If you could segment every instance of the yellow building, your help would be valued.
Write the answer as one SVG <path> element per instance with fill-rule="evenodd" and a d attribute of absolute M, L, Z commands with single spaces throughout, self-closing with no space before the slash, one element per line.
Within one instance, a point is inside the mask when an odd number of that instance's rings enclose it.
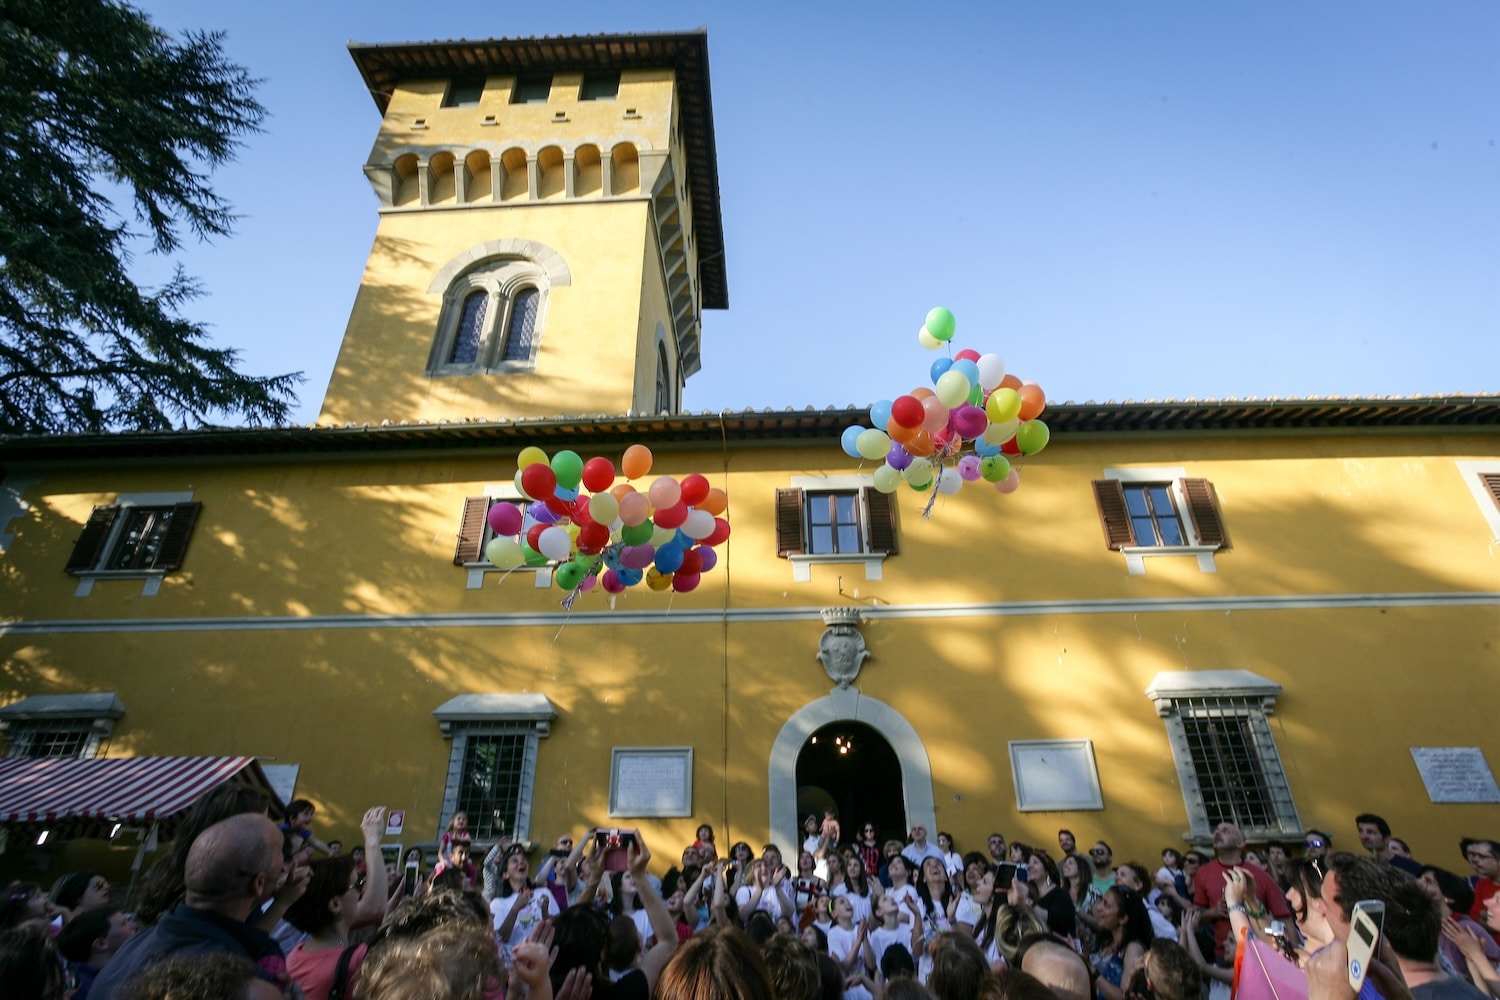
<path fill-rule="evenodd" d="M 504 834 L 548 844 L 564 830 L 640 826 L 665 860 L 708 822 L 720 841 L 798 843 L 798 814 L 834 802 L 848 829 L 870 819 L 891 836 L 919 821 L 977 849 L 989 831 L 1049 846 L 1059 826 L 1151 863 L 1162 846 L 1204 841 L 1213 821 L 1236 819 L 1254 839 L 1292 839 L 1317 826 L 1351 847 L 1356 812 L 1381 812 L 1421 857 L 1457 867 L 1456 838 L 1489 835 L 1500 799 L 1487 760 L 1498 751 L 1485 700 L 1500 636 L 1500 399 L 1292 400 L 1052 406 L 1053 442 L 1008 497 L 971 484 L 922 517 L 925 493 L 879 494 L 837 441 L 858 410 L 683 414 L 681 386 L 698 369 L 704 310 L 728 307 L 704 33 L 352 46 L 353 58 L 384 117 L 364 171 L 379 198 L 379 226 L 317 427 L 13 438 L 0 441 L 1 719 L 8 754 L 254 756 L 320 807 L 320 832 L 349 840 L 370 803 L 405 811 L 402 844 L 432 843 L 455 809 L 467 809 L 481 840 Z M 732 535 L 695 592 L 582 593 L 569 611 L 548 566 L 501 572 L 484 560 L 486 505 L 516 499 L 516 455 L 525 446 L 618 458 L 634 442 L 654 450 L 653 476 L 701 473 L 728 493 Z M 0 862 L 9 871 L 58 861 L 17 825 Z"/>

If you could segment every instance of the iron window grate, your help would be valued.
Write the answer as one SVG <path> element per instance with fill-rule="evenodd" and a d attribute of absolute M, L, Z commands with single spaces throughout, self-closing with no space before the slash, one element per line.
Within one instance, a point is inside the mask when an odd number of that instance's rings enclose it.
<path fill-rule="evenodd" d="M 1277 812 L 1249 711 L 1243 700 L 1208 698 L 1190 698 L 1177 701 L 1187 747 L 1198 782 L 1208 825 L 1212 827 L 1224 822 L 1252 830 L 1278 826 Z"/>
<path fill-rule="evenodd" d="M 75 721 L 69 722 L 28 724 L 23 728 L 18 727 L 11 732 L 6 755 L 13 758 L 83 757 L 91 734 L 87 727 L 80 729 Z"/>
<path fill-rule="evenodd" d="M 502 734 L 471 734 L 467 736 L 462 775 L 455 808 L 467 814 L 470 830 L 479 839 L 515 834 L 521 797 L 527 741 L 526 733 Z"/>

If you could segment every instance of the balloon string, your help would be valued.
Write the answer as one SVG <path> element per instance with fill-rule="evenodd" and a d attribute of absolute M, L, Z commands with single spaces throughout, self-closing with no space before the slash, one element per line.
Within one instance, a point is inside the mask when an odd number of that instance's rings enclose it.
<path fill-rule="evenodd" d="M 931 487 L 932 491 L 922 513 L 922 518 L 927 519 L 931 517 L 939 491 L 938 486 L 944 466 L 943 460 L 945 456 L 940 453 L 938 462 L 934 471 L 934 475 Z"/>

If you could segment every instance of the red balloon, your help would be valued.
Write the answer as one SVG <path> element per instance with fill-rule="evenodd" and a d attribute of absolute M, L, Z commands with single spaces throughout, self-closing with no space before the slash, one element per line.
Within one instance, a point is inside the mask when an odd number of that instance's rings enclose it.
<path fill-rule="evenodd" d="M 526 543 L 534 551 L 540 551 L 538 546 L 539 536 L 549 525 L 538 523 L 532 526 L 526 533 Z"/>
<path fill-rule="evenodd" d="M 931 434 L 932 441 L 936 449 L 941 450 L 946 450 L 954 443 L 956 432 L 950 428 L 945 428 Z"/>
<path fill-rule="evenodd" d="M 530 465 L 522 470 L 522 486 L 526 493 L 534 499 L 543 500 L 553 497 L 557 484 L 556 475 L 548 465 L 538 462 Z"/>
<path fill-rule="evenodd" d="M 695 507 L 706 498 L 711 487 L 707 478 L 699 474 L 691 474 L 682 478 L 680 483 L 681 501 L 689 506 Z"/>
<path fill-rule="evenodd" d="M 674 591 L 680 593 L 690 592 L 698 587 L 702 577 L 697 574 L 685 574 L 680 571 L 675 571 L 672 577 L 671 584 Z"/>
<path fill-rule="evenodd" d="M 595 493 L 610 490 L 616 474 L 614 464 L 604 457 L 595 457 L 585 462 L 582 471 L 582 482 L 586 488 Z"/>
<path fill-rule="evenodd" d="M 554 513 L 567 518 L 571 519 L 576 508 L 576 502 L 564 500 L 554 495 L 549 495 L 544 502 L 546 507 Z"/>
<path fill-rule="evenodd" d="M 920 427 L 925 417 L 925 411 L 920 400 L 910 395 L 904 395 L 892 401 L 891 410 L 891 419 L 904 428 L 912 429 Z"/>
<path fill-rule="evenodd" d="M 673 506 L 656 510 L 653 516 L 654 523 L 661 527 L 670 529 L 680 527 L 686 520 L 689 512 L 686 504 L 680 501 Z"/>
<path fill-rule="evenodd" d="M 599 553 L 609 544 L 610 538 L 609 528 L 596 522 L 589 522 L 581 527 L 577 542 L 579 551 L 590 555 Z"/>
<path fill-rule="evenodd" d="M 1021 454 L 1020 449 L 1014 437 L 1000 446 L 1003 454 L 1014 456 Z"/>
<path fill-rule="evenodd" d="M 955 356 L 955 360 L 969 360 L 977 362 L 981 356 L 977 350 L 971 349 L 965 349 L 958 352 Z"/>
<path fill-rule="evenodd" d="M 696 575 L 702 573 L 702 557 L 695 548 L 687 550 L 684 554 L 682 563 L 675 572 L 679 574 Z"/>
<path fill-rule="evenodd" d="M 721 518 L 715 517 L 715 530 L 706 538 L 702 540 L 702 544 L 712 546 L 716 546 L 720 544 L 728 538 L 730 534 L 730 526 L 728 522 Z"/>
<path fill-rule="evenodd" d="M 571 517 L 574 523 L 580 526 L 593 523 L 594 520 L 588 508 L 589 497 L 581 496 L 572 502 L 573 506 Z"/>

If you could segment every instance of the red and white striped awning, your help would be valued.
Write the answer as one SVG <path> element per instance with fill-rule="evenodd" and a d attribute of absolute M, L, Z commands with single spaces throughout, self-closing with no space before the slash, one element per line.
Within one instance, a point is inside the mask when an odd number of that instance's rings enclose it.
<path fill-rule="evenodd" d="M 74 828 L 101 823 L 139 824 L 171 819 L 188 809 L 201 794 L 229 779 L 257 787 L 276 798 L 254 757 L 156 757 L 80 759 L 72 758 L 19 758 L 0 760 L 0 824 L 37 826 L 50 824 Z"/>

